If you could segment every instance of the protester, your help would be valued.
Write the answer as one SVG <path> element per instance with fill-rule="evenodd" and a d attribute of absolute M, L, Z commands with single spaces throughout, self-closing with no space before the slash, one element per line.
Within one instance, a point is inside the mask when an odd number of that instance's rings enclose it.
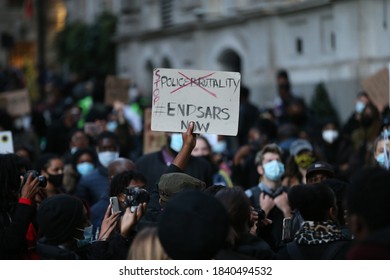
<path fill-rule="evenodd" d="M 362 119 L 362 115 L 363 111 L 367 105 L 371 103 L 371 99 L 370 98 L 366 92 L 362 91 L 363 92 L 358 93 L 355 99 L 354 104 L 354 110 L 342 128 L 342 133 L 346 135 L 350 135 L 355 129 L 358 129 L 361 123 Z"/>
<path fill-rule="evenodd" d="M 322 128 L 322 132 L 321 139 L 316 143 L 317 151 L 320 157 L 325 161 L 330 164 L 334 166 L 335 170 L 336 176 L 345 180 L 348 180 L 355 166 L 355 161 L 352 144 L 350 138 L 345 135 L 341 133 L 338 123 L 333 119 L 329 119 L 323 122 Z"/>
<path fill-rule="evenodd" d="M 44 154 L 38 157 L 36 170 L 39 171 L 41 175 L 45 176 L 47 180 L 47 186 L 45 187 L 45 191 L 48 198 L 52 196 L 60 193 L 64 193 L 65 191 L 63 183 L 64 171 L 64 164 L 62 160 L 58 155 L 54 154 Z"/>
<path fill-rule="evenodd" d="M 223 154 L 226 148 L 226 146 L 222 144 L 220 147 L 219 143 L 227 143 L 223 140 L 218 142 L 218 135 L 212 135 L 216 138 L 213 146 L 211 145 L 207 137 L 201 135 L 196 138 L 196 143 L 195 147 L 192 152 L 191 155 L 195 157 L 200 157 L 204 159 L 209 162 L 212 168 L 212 178 L 213 184 L 222 185 L 230 187 L 234 186 L 230 177 L 231 172 L 227 164 L 223 159 L 224 155 Z"/>
<path fill-rule="evenodd" d="M 311 143 L 304 139 L 298 139 L 291 143 L 290 150 L 290 155 L 287 160 L 286 169 L 286 175 L 283 181 L 283 185 L 288 186 L 292 186 L 304 183 L 306 183 L 306 171 L 309 166 L 316 161 L 317 157 L 314 153 L 314 149 Z"/>
<path fill-rule="evenodd" d="M 299 185 L 290 189 L 288 197 L 291 207 L 298 210 L 304 221 L 301 225 L 300 229 L 295 233 L 294 240 L 288 243 L 278 251 L 278 257 L 282 259 L 295 259 L 308 260 L 331 259 L 345 259 L 350 246 L 351 242 L 348 238 L 344 236 L 342 231 L 338 224 L 337 217 L 337 211 L 336 200 L 333 191 L 328 187 L 320 183 L 313 185 Z"/>
<path fill-rule="evenodd" d="M 158 235 L 161 243 L 165 251 L 171 259 L 180 260 L 205 260 L 214 258 L 217 253 L 224 245 L 228 232 L 229 223 L 226 211 L 220 202 L 213 197 L 196 190 L 184 191 L 171 199 L 164 209 L 159 220 L 158 227 Z"/>
<path fill-rule="evenodd" d="M 282 177 L 284 173 L 284 165 L 281 161 L 282 151 L 276 144 L 267 144 L 256 156 L 256 162 L 258 173 L 261 176 L 259 184 L 245 191 L 251 202 L 251 205 L 256 209 L 262 209 L 268 219 L 272 220 L 272 223 L 261 230 L 259 234 L 274 250 L 280 245 L 282 241 L 283 219 L 291 216 L 291 210 L 288 202 L 286 189 L 282 185 Z"/>
<path fill-rule="evenodd" d="M 226 247 L 220 251 L 215 259 L 274 259 L 275 256 L 270 246 L 265 241 L 258 237 L 250 234 L 250 220 L 251 212 L 250 201 L 242 189 L 238 187 L 224 189 L 216 193 L 215 197 L 222 203 L 226 210 L 228 215 L 231 228 L 228 238 L 228 243 Z"/>
<path fill-rule="evenodd" d="M 35 198 L 37 194 L 41 191 L 38 178 L 34 178 L 31 173 L 24 182 L 21 182 L 20 171 L 17 161 L 18 156 L 11 154 L 0 154 L 0 207 L 1 211 L 0 222 L 0 259 L 6 260 L 21 259 L 28 255 L 28 246 L 26 237 L 29 227 L 34 220 L 36 211 Z"/>
<path fill-rule="evenodd" d="M 95 150 L 90 148 L 80 148 L 70 157 L 70 163 L 64 166 L 64 176 L 63 183 L 65 192 L 73 195 L 79 182 L 82 177 L 86 176 L 91 173 L 96 169 L 98 162 L 97 156 Z"/>
<path fill-rule="evenodd" d="M 97 141 L 97 145 L 96 150 L 98 157 L 99 162 L 99 166 L 93 171 L 89 174 L 85 176 L 81 177 L 76 189 L 75 195 L 87 201 L 91 207 L 101 198 L 108 193 L 109 185 L 108 170 L 107 168 L 111 162 L 119 157 L 119 143 L 116 135 L 111 132 L 104 132 L 98 135 Z"/>
<path fill-rule="evenodd" d="M 334 168 L 329 164 L 325 162 L 319 161 L 314 163 L 307 168 L 306 175 L 306 183 L 309 184 L 313 184 L 322 182 L 322 181 L 330 178 L 334 178 L 335 176 Z"/>
<path fill-rule="evenodd" d="M 133 241 L 130 249 L 128 255 L 127 259 L 132 260 L 166 260 L 170 259 L 164 250 L 159 239 L 158 234 L 158 227 L 146 227 L 138 233 Z"/>
<path fill-rule="evenodd" d="M 151 185 L 156 185 L 158 182 L 162 174 L 166 173 L 167 169 L 171 165 L 178 153 L 183 147 L 182 133 L 167 133 L 167 141 L 168 145 L 164 146 L 160 151 L 155 152 L 144 155 L 134 162 L 138 168 L 145 176 Z M 209 187 L 212 183 L 212 169 L 210 163 L 198 157 L 189 156 L 187 166 L 183 171 L 187 174 L 205 182 Z"/>
<path fill-rule="evenodd" d="M 366 168 L 358 172 L 352 177 L 351 182 L 347 190 L 347 218 L 348 224 L 356 240 L 352 248 L 348 253 L 348 259 L 359 259 L 363 260 L 374 259 L 376 260 L 381 259 L 386 260 L 390 259 L 390 234 L 389 230 L 390 226 L 390 206 L 389 202 L 390 196 L 390 173 L 379 166 L 378 167 Z"/>

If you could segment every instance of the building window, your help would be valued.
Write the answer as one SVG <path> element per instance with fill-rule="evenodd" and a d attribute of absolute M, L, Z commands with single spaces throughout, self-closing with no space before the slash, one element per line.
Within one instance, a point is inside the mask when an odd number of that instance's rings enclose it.
<path fill-rule="evenodd" d="M 309 45 L 308 45 L 304 43 L 308 41 L 308 24 L 306 20 L 306 19 L 297 18 L 287 22 L 287 27 L 286 31 L 287 31 L 289 35 L 289 39 L 288 46 L 287 46 L 292 57 L 298 57 L 303 56 L 303 55 L 308 53 L 308 49 Z"/>
<path fill-rule="evenodd" d="M 162 27 L 164 28 L 172 26 L 173 22 L 173 1 L 171 0 L 161 0 L 161 13 Z"/>
<path fill-rule="evenodd" d="M 383 10 L 382 8 L 383 12 L 383 29 L 386 30 L 388 29 L 388 5 L 387 0 L 383 0 Z"/>
<path fill-rule="evenodd" d="M 336 36 L 334 32 L 331 32 L 330 37 L 331 48 L 334 52 L 336 49 Z"/>
<path fill-rule="evenodd" d="M 295 41 L 295 46 L 296 54 L 301 55 L 302 55 L 304 51 L 303 40 L 302 38 L 298 37 L 297 37 Z"/>
<path fill-rule="evenodd" d="M 320 20 L 320 24 L 321 48 L 323 53 L 331 53 L 336 51 L 337 43 L 336 38 L 336 34 L 334 26 L 334 21 L 332 16 L 330 15 L 326 15 L 328 16 L 323 16 Z"/>

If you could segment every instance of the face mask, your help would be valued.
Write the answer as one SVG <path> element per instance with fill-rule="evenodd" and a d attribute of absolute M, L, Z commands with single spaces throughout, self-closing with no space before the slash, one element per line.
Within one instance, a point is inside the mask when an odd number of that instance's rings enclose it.
<path fill-rule="evenodd" d="M 183 145 L 182 135 L 179 133 L 175 133 L 171 135 L 170 148 L 175 151 L 178 152 L 180 151 Z"/>
<path fill-rule="evenodd" d="M 115 121 L 111 121 L 107 123 L 107 127 L 106 125 L 108 131 L 114 132 L 116 129 L 118 125 L 119 124 Z"/>
<path fill-rule="evenodd" d="M 307 154 L 301 154 L 303 155 L 295 156 L 295 161 L 298 166 L 302 169 L 306 170 L 311 164 L 315 162 L 315 158 Z"/>
<path fill-rule="evenodd" d="M 280 180 L 285 170 L 283 163 L 280 162 L 276 160 L 271 161 L 263 165 L 264 173 L 265 177 L 272 181 L 276 181 Z"/>
<path fill-rule="evenodd" d="M 324 140 L 325 141 L 330 144 L 332 144 L 338 137 L 338 131 L 336 130 L 325 130 L 322 132 L 322 136 Z"/>
<path fill-rule="evenodd" d="M 48 181 L 52 183 L 55 187 L 61 187 L 63 184 L 63 174 L 59 174 L 55 175 L 49 174 L 48 179 Z"/>
<path fill-rule="evenodd" d="M 114 160 L 119 157 L 119 153 L 117 152 L 105 151 L 107 152 L 99 152 L 98 155 L 99 162 L 105 167 L 109 167 L 107 166 Z"/>
<path fill-rule="evenodd" d="M 84 162 L 82 163 L 78 163 L 76 167 L 78 172 L 83 176 L 84 176 L 90 173 L 94 170 L 94 165 L 92 163 L 88 162 Z"/>
<path fill-rule="evenodd" d="M 360 114 L 361 113 L 362 113 L 365 107 L 365 103 L 361 101 L 357 101 L 356 105 L 355 106 L 355 111 Z"/>
<path fill-rule="evenodd" d="M 215 153 L 221 153 L 225 152 L 225 151 L 227 147 L 227 145 L 226 141 L 222 140 L 224 141 L 219 141 L 212 145 L 212 151 Z"/>
<path fill-rule="evenodd" d="M 91 244 L 93 236 L 93 225 L 91 224 L 90 226 L 86 227 L 83 229 L 77 229 L 83 231 L 83 239 L 78 239 L 74 238 L 77 240 L 77 247 L 80 248 L 85 246 Z"/>
<path fill-rule="evenodd" d="M 381 167 L 384 167 L 385 163 L 385 155 L 384 153 L 380 153 L 376 158 L 376 160 Z"/>
<path fill-rule="evenodd" d="M 76 147 L 72 147 L 70 150 L 70 152 L 72 155 L 76 153 L 78 150 L 78 148 Z"/>
<path fill-rule="evenodd" d="M 382 167 L 386 169 L 387 169 L 386 164 L 386 160 L 385 153 L 380 153 L 376 158 L 377 163 Z M 390 156 L 389 154 L 388 158 Z"/>

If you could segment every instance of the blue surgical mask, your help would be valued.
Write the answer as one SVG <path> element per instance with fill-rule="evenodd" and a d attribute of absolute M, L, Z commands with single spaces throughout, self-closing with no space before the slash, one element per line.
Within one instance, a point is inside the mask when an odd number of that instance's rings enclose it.
<path fill-rule="evenodd" d="M 98 155 L 99 162 L 105 167 L 109 167 L 108 166 L 111 162 L 119 157 L 119 153 L 117 152 L 107 151 L 105 152 L 99 152 Z"/>
<path fill-rule="evenodd" d="M 215 153 L 224 153 L 227 147 L 227 145 L 226 141 L 222 140 L 223 141 L 219 141 L 212 145 L 212 151 Z"/>
<path fill-rule="evenodd" d="M 78 172 L 83 176 L 84 176 L 92 172 L 94 169 L 95 168 L 93 164 L 89 162 L 84 162 L 82 163 L 78 163 L 76 167 Z"/>
<path fill-rule="evenodd" d="M 264 172 L 264 176 L 270 180 L 272 181 L 276 181 L 280 180 L 285 171 L 284 165 L 280 161 L 274 160 L 263 165 Z"/>
<path fill-rule="evenodd" d="M 384 153 L 380 153 L 376 158 L 376 160 L 380 166 L 384 167 L 385 165 L 385 155 Z"/>
<path fill-rule="evenodd" d="M 115 132 L 115 131 L 118 126 L 118 125 L 117 121 L 109 121 L 106 126 L 108 131 Z"/>
<path fill-rule="evenodd" d="M 92 243 L 93 239 L 93 226 L 91 223 L 91 225 L 86 227 L 83 229 L 79 229 L 79 230 L 83 231 L 83 239 L 76 239 L 77 241 L 77 247 L 80 248 L 88 245 Z"/>
<path fill-rule="evenodd" d="M 355 107 L 355 111 L 360 114 L 361 113 L 362 113 L 365 107 L 366 106 L 364 102 L 360 101 L 357 101 Z"/>
<path fill-rule="evenodd" d="M 178 133 L 174 133 L 171 135 L 170 148 L 173 150 L 177 152 L 179 152 L 181 149 L 183 145 L 182 134 Z"/>

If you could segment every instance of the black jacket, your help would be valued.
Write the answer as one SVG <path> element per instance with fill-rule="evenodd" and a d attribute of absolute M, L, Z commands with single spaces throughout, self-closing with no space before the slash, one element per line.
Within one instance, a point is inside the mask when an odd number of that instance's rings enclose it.
<path fill-rule="evenodd" d="M 0 218 L 0 259 L 11 260 L 16 259 L 20 259 L 23 252 L 27 251 L 26 239 L 25 239 L 28 228 L 30 224 L 33 220 L 35 213 L 35 207 L 21 203 L 17 203 L 14 208 L 8 211 L 2 211 Z"/>

